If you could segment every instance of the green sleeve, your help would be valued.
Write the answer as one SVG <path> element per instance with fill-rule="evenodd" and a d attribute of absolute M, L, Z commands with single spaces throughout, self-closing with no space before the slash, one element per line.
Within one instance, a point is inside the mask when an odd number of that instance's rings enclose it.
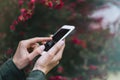
<path fill-rule="evenodd" d="M 25 80 L 25 75 L 23 71 L 24 70 L 19 70 L 15 65 L 12 60 L 13 59 L 10 59 L 4 63 L 0 68 L 0 80 Z"/>
<path fill-rule="evenodd" d="M 46 80 L 45 74 L 43 72 L 39 70 L 36 70 L 32 71 L 29 75 L 26 80 Z"/>
<path fill-rule="evenodd" d="M 26 78 L 25 74 L 23 70 L 19 70 L 13 62 L 12 59 L 10 59 L 4 63 L 0 68 L 0 80 L 46 80 L 45 74 L 41 71 L 37 70 L 30 72 L 29 76 Z"/>

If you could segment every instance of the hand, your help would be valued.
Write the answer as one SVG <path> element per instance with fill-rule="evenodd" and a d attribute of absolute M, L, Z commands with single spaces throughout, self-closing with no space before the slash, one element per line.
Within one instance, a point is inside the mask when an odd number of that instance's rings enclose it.
<path fill-rule="evenodd" d="M 46 74 L 53 68 L 58 64 L 59 64 L 59 62 L 62 57 L 63 51 L 65 46 L 65 42 L 63 41 L 58 42 L 56 45 L 55 43 L 55 47 L 54 45 L 48 52 L 46 52 L 39 57 L 34 66 L 33 70 L 40 70 Z"/>
<path fill-rule="evenodd" d="M 26 40 L 20 41 L 19 45 L 18 45 L 17 49 L 13 58 L 13 62 L 14 62 L 18 69 L 22 69 L 28 65 L 30 61 L 32 61 L 35 57 L 41 53 L 43 52 L 41 51 L 43 51 L 45 47 L 43 45 L 39 46 L 38 42 L 45 42 L 49 40 L 51 40 L 51 38 L 49 37 L 40 37 L 42 38 L 36 37 L 38 38 L 34 38 Z M 33 50 L 32 50 L 30 53 L 28 49 L 31 48 L 31 46 Z"/>

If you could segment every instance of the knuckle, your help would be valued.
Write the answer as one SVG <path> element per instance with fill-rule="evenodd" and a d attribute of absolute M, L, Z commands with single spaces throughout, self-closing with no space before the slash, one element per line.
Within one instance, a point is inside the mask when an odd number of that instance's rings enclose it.
<path fill-rule="evenodd" d="M 61 56 L 60 58 L 56 59 L 56 61 L 60 61 L 61 60 Z"/>
<path fill-rule="evenodd" d="M 59 56 L 57 60 L 60 61 L 62 58 L 62 56 Z"/>
<path fill-rule="evenodd" d="M 57 44 L 55 47 L 56 50 L 59 50 L 60 48 Z"/>
<path fill-rule="evenodd" d="M 64 45 L 65 46 L 66 46 L 65 42 Z"/>
<path fill-rule="evenodd" d="M 36 46 L 40 46 L 39 43 L 35 43 Z"/>
<path fill-rule="evenodd" d="M 24 45 L 25 44 L 25 40 L 23 40 L 19 42 L 20 45 Z"/>
<path fill-rule="evenodd" d="M 54 54 L 49 54 L 49 57 L 52 58 L 54 57 Z"/>
<path fill-rule="evenodd" d="M 38 53 L 40 53 L 42 51 L 38 49 L 37 48 L 35 52 Z"/>
<path fill-rule="evenodd" d="M 28 62 L 32 60 L 31 59 L 29 55 L 27 58 L 26 58 Z"/>
<path fill-rule="evenodd" d="M 54 62 L 60 62 L 61 58 L 60 56 L 59 58 L 55 59 Z"/>
<path fill-rule="evenodd" d="M 39 39 L 39 37 L 34 37 L 35 39 Z"/>
<path fill-rule="evenodd" d="M 57 65 L 61 62 L 59 61 L 55 64 Z"/>
<path fill-rule="evenodd" d="M 60 61 L 62 58 L 62 56 L 60 56 L 59 59 Z"/>

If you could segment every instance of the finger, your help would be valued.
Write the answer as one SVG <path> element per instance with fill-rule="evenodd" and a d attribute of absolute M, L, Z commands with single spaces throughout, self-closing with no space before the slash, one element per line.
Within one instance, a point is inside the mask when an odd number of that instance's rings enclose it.
<path fill-rule="evenodd" d="M 37 56 L 41 54 L 39 53 L 42 53 L 45 48 L 45 47 L 46 46 L 42 45 L 40 46 L 33 51 L 33 52 L 29 54 L 29 59 L 32 60 Z"/>
<path fill-rule="evenodd" d="M 45 41 L 48 41 L 52 39 L 51 37 L 36 37 L 38 38 L 34 38 L 26 40 L 25 39 L 27 46 L 29 46 L 34 43 Z"/>
<path fill-rule="evenodd" d="M 35 43 L 30 46 L 31 47 L 34 49 L 40 46 L 39 43 Z"/>
<path fill-rule="evenodd" d="M 35 48 L 39 47 L 39 43 L 35 43 L 33 44 L 29 47 L 27 48 L 29 49 L 27 49 L 30 54 L 34 49 L 37 49 Z"/>
<path fill-rule="evenodd" d="M 46 44 L 46 41 L 44 41 L 40 43 L 44 44 L 42 45 Z"/>
<path fill-rule="evenodd" d="M 59 51 L 59 48 L 60 50 L 65 43 L 63 42 L 65 41 L 60 41 L 52 47 L 48 52 L 49 54 L 54 55 Z"/>
<path fill-rule="evenodd" d="M 43 41 L 42 44 L 46 44 L 46 41 Z M 53 36 L 51 33 L 50 37 L 52 38 Z"/>
<path fill-rule="evenodd" d="M 60 61 L 62 57 L 65 46 L 64 44 L 62 47 L 58 52 L 53 59 L 53 61 Z"/>
<path fill-rule="evenodd" d="M 48 54 L 46 51 L 42 51 L 44 52 L 40 53 L 40 55 Z"/>
<path fill-rule="evenodd" d="M 53 37 L 52 33 L 50 36 L 51 37 Z"/>

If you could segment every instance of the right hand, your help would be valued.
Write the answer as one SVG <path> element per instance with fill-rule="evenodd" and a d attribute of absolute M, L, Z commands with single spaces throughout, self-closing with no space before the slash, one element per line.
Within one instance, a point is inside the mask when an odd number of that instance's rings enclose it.
<path fill-rule="evenodd" d="M 20 41 L 19 45 L 18 45 L 17 49 L 13 58 L 13 61 L 16 66 L 18 69 L 22 69 L 28 65 L 29 63 L 30 62 L 37 56 L 41 53 L 43 52 L 44 48 L 44 46 L 42 45 L 37 44 L 40 42 L 45 42 L 51 40 L 51 38 L 49 37 L 35 37 L 37 38 L 33 38 L 25 40 Z M 32 47 L 33 48 L 31 52 L 30 53 L 28 49 Z"/>
<path fill-rule="evenodd" d="M 59 64 L 59 62 L 62 57 L 63 51 L 65 47 L 65 42 L 63 41 L 61 41 L 59 42 L 52 47 L 49 51 L 44 53 L 44 54 L 39 57 L 34 66 L 33 70 L 39 70 L 45 73 L 46 74 L 58 64 Z"/>

